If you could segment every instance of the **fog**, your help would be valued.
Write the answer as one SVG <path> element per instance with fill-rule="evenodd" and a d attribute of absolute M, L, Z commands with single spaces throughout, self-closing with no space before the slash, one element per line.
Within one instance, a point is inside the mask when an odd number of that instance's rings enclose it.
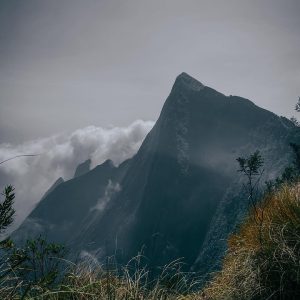
<path fill-rule="evenodd" d="M 36 156 L 20 157 L 9 161 L 0 165 L 0 186 L 2 190 L 6 184 L 14 185 L 16 194 L 15 207 L 17 214 L 14 226 L 15 227 L 24 219 L 51 185 L 60 177 L 67 180 L 73 177 L 77 165 L 90 158 L 92 162 L 92 168 L 110 158 L 116 166 L 126 159 L 132 157 L 138 150 L 144 138 L 153 126 L 153 122 L 137 120 L 127 127 L 122 127 L 106 128 L 91 126 L 80 129 L 70 133 L 63 133 L 40 139 L 29 141 L 18 145 L 6 144 L 0 144 L 0 162 L 14 156 L 28 153 L 39 154 Z"/>

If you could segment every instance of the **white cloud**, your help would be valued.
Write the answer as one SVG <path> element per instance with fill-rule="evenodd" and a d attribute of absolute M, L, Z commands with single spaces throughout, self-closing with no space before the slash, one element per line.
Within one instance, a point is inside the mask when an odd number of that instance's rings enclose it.
<path fill-rule="evenodd" d="M 121 191 L 122 189 L 120 184 L 118 183 L 114 183 L 110 180 L 109 180 L 104 193 L 103 197 L 99 198 L 97 203 L 96 206 L 91 209 L 92 210 L 97 210 L 101 212 L 104 211 L 104 210 L 109 202 L 113 196 L 115 194 Z"/>
<path fill-rule="evenodd" d="M 151 129 L 154 123 L 151 121 L 145 121 L 137 120 L 127 127 L 102 128 L 100 127 L 90 126 L 80 129 L 68 134 L 59 134 L 46 138 L 29 141 L 25 143 L 17 145 L 7 144 L 0 144 L 0 162 L 11 157 L 23 154 L 41 154 L 34 157 L 27 157 L 17 158 L 0 165 L 0 187 L 2 190 L 5 185 L 11 184 L 15 186 L 16 194 L 15 206 L 17 213 L 14 227 L 19 225 L 41 198 L 46 191 L 60 176 L 66 180 L 72 178 L 77 165 L 89 158 L 92 160 L 92 167 L 102 163 L 107 159 L 110 159 L 117 165 L 126 159 L 132 157 L 137 151 L 146 135 Z"/>

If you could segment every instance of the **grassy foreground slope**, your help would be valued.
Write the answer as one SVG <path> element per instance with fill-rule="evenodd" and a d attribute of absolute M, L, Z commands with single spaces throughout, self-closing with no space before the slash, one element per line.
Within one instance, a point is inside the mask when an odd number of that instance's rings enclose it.
<path fill-rule="evenodd" d="M 235 233 L 231 235 L 228 241 L 228 248 L 221 271 L 217 272 L 203 290 L 197 290 L 197 281 L 192 275 L 182 272 L 180 262 L 176 261 L 162 269 L 160 276 L 153 280 L 149 271 L 141 261 L 142 257 L 135 258 L 126 266 L 120 270 L 114 269 L 112 264 L 110 268 L 100 266 L 92 260 L 84 264 L 67 263 L 67 267 L 54 285 L 44 284 L 38 280 L 29 284 L 22 278 L 11 277 L 1 281 L 0 290 L 1 299 L 84 299 L 91 300 L 102 299 L 119 300 L 123 299 L 132 300 L 163 300 L 244 299 L 300 299 L 300 184 L 282 185 L 278 190 L 266 195 L 260 203 L 250 211 L 248 216 Z M 15 284 L 7 284 L 10 280 Z"/>
<path fill-rule="evenodd" d="M 208 299 L 300 299 L 300 183 L 292 185 L 283 185 L 280 189 L 265 196 L 261 203 L 251 211 L 246 219 L 236 233 L 232 234 L 228 241 L 228 250 L 223 263 L 223 267 L 221 271 L 215 274 L 214 278 L 207 286 L 204 292 Z"/>

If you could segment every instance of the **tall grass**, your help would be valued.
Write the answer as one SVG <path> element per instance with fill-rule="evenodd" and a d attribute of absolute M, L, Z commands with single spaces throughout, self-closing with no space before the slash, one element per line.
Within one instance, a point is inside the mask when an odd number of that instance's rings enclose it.
<path fill-rule="evenodd" d="M 94 300 L 98 299 L 117 300 L 166 300 L 201 299 L 193 295 L 193 290 L 197 288 L 198 282 L 193 275 L 182 271 L 182 262 L 177 260 L 163 267 L 158 276 L 154 277 L 142 261 L 143 257 L 140 255 L 131 260 L 126 266 L 119 268 L 112 258 L 108 263 L 102 264 L 95 264 L 95 261 L 86 260 L 77 264 L 68 262 L 68 267 L 65 271 L 65 275 L 62 279 L 61 282 L 52 288 L 47 288 L 37 283 L 33 285 L 24 293 L 28 285 L 19 278 L 19 280 L 15 280 L 13 286 L 7 283 L 0 287 L 0 293 L 1 299 L 38 299 L 61 300 L 71 299 L 78 300 Z"/>
<path fill-rule="evenodd" d="M 253 209 L 236 233 L 232 234 L 228 241 L 228 250 L 223 263 L 223 267 L 221 271 L 215 274 L 214 278 L 206 287 L 204 291 L 209 299 L 300 299 L 300 185 L 298 184 L 292 186 L 284 185 L 277 191 L 267 195 L 264 198 L 257 206 L 255 210 Z"/>

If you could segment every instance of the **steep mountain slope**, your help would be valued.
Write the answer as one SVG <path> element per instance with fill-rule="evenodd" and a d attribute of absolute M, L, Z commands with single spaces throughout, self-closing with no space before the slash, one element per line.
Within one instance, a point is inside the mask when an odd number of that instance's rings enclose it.
<path fill-rule="evenodd" d="M 211 265 L 213 269 L 224 252 L 225 240 L 247 208 L 247 201 L 240 192 L 240 184 L 237 172 L 236 157 L 249 154 L 259 148 L 265 158 L 268 177 L 275 177 L 292 157 L 287 143 L 292 140 L 299 140 L 297 128 L 290 122 L 256 106 L 249 100 L 233 96 L 228 97 L 202 84 L 185 73 L 178 76 L 157 122 L 134 157 L 117 168 L 107 163 L 98 167 L 84 175 L 61 184 L 39 204 L 15 235 L 20 236 L 28 235 L 28 224 L 32 221 L 44 224 L 39 231 L 46 232 L 51 239 L 68 242 L 72 250 L 87 253 L 101 257 L 115 253 L 120 260 L 126 260 L 141 250 L 148 257 L 150 265 L 159 265 L 179 257 L 184 257 L 187 264 L 195 269 L 208 270 Z"/>
<path fill-rule="evenodd" d="M 64 179 L 61 177 L 57 179 L 50 188 L 46 191 L 44 195 L 43 195 L 41 200 L 45 198 L 48 195 L 53 192 L 56 188 L 57 187 L 62 183 L 64 182 Z"/>
<path fill-rule="evenodd" d="M 49 240 L 65 243 L 69 245 L 74 236 L 78 232 L 82 232 L 94 209 L 105 201 L 103 197 L 107 191 L 107 187 L 112 180 L 120 180 L 124 175 L 128 164 L 128 160 L 123 162 L 119 167 L 115 167 L 111 161 L 107 160 L 103 164 L 98 166 L 86 174 L 74 178 L 68 181 L 61 183 L 49 193 L 44 196 L 40 202 L 23 223 L 18 230 L 13 233 L 13 238 L 19 241 L 42 234 L 46 236 Z"/>

